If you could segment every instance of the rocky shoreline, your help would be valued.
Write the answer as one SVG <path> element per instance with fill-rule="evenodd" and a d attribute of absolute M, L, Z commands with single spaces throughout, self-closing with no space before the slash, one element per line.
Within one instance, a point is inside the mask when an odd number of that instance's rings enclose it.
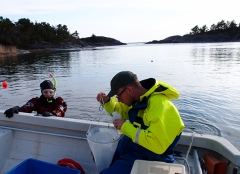
<path fill-rule="evenodd" d="M 0 51 L 0 55 L 13 55 L 30 53 L 35 52 L 39 52 L 46 51 L 44 52 L 57 51 L 69 51 L 78 50 L 91 49 L 95 47 L 111 46 L 124 45 L 128 45 L 125 43 L 123 43 L 115 39 L 101 36 L 94 36 L 93 34 L 93 36 L 85 38 L 80 39 L 74 42 L 63 42 L 56 44 L 51 43 L 47 42 L 36 43 L 29 46 L 25 49 L 17 49 L 16 47 L 12 46 L 6 46 L 0 45 L 1 46 Z M 200 34 L 193 34 L 195 35 L 188 34 L 183 36 L 177 35 L 168 37 L 162 40 L 155 40 L 148 42 L 144 43 L 147 44 L 155 44 L 178 43 L 203 43 L 226 42 L 240 42 L 240 29 L 228 30 L 216 32 L 211 32 Z"/>
<path fill-rule="evenodd" d="M 90 48 L 98 46 L 111 46 L 122 45 L 126 45 L 126 43 L 123 43 L 115 39 L 101 36 L 91 36 L 93 37 L 82 38 L 74 42 L 62 42 L 57 44 L 53 44 L 48 42 L 43 42 L 30 45 L 27 49 L 30 50 L 36 50 L 34 51 L 41 50 L 45 50 L 50 49 L 48 50 L 71 49 L 79 49 Z"/>
<path fill-rule="evenodd" d="M 19 49 L 15 47 L 14 52 L 10 51 L 3 51 L 6 50 L 12 50 L 12 47 L 14 46 L 3 46 L 5 49 L 2 51 L 0 51 L 0 55 L 10 55 L 25 54 L 35 52 L 39 52 L 46 51 L 44 52 L 61 51 L 65 51 L 80 50 L 91 49 L 95 47 L 112 46 L 122 45 L 126 45 L 126 43 L 123 43 L 115 39 L 101 36 L 97 36 L 93 37 L 83 38 L 75 42 L 64 42 L 56 44 L 54 44 L 47 42 L 36 43 L 29 46 L 25 49 Z"/>

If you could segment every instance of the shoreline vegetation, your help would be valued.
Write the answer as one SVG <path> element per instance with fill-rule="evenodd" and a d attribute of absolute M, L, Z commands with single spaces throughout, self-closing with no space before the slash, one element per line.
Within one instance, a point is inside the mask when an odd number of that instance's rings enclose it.
<path fill-rule="evenodd" d="M 97 36 L 93 34 L 89 37 L 84 38 L 80 38 L 77 30 L 71 34 L 66 25 L 59 24 L 56 26 L 50 25 L 49 23 L 43 22 L 38 23 L 38 22 L 33 23 L 29 19 L 23 18 L 19 19 L 18 21 L 13 23 L 10 19 L 0 16 L 0 55 L 14 55 L 39 51 L 46 50 L 50 51 L 59 50 L 78 50 L 85 49 L 102 46 L 128 45 L 125 43 L 123 43 L 118 40 L 112 38 L 101 36 Z M 210 29 L 204 24 L 201 28 L 197 25 L 191 29 L 190 33 L 182 36 L 178 35 L 168 37 L 162 40 L 154 40 L 149 42 L 145 42 L 145 44 L 152 44 L 175 43 L 202 43 L 225 42 L 240 42 L 240 23 L 238 24 L 234 21 L 226 21 L 222 20 L 216 24 L 211 25 Z"/>
<path fill-rule="evenodd" d="M 222 20 L 216 24 L 212 24 L 209 30 L 206 25 L 201 26 L 200 28 L 197 24 L 196 26 L 192 28 L 190 33 L 182 36 L 178 35 L 168 37 L 162 40 L 155 40 L 145 43 L 146 44 L 153 44 L 174 43 L 204 43 L 225 42 L 240 42 L 240 23 L 238 24 L 233 20 L 234 21 L 230 21 L 224 22 L 226 21 Z"/>
<path fill-rule="evenodd" d="M 97 36 L 93 34 L 90 37 L 82 38 L 79 37 L 79 33 L 76 31 L 71 34 L 66 25 L 59 24 L 56 26 L 50 25 L 49 23 L 43 22 L 38 23 L 38 22 L 33 23 L 29 19 L 23 18 L 20 19 L 16 22 L 12 22 L 10 19 L 0 16 L 0 41 L 1 49 L 0 54 L 16 54 L 30 52 L 34 52 L 44 50 L 69 50 L 74 49 L 76 50 L 90 48 L 98 46 L 105 46 L 126 45 L 126 43 L 123 43 L 115 39 L 107 37 L 101 36 Z"/>
<path fill-rule="evenodd" d="M 4 55 L 15 55 L 19 53 L 19 50 L 15 47 L 17 46 L 8 46 L 0 45 L 0 56 L 1 54 Z"/>

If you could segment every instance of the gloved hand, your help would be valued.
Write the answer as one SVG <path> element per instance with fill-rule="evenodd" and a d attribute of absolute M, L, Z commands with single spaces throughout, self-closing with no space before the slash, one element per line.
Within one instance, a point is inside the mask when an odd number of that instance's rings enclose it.
<path fill-rule="evenodd" d="M 10 118 L 13 117 L 14 112 L 15 113 L 18 114 L 19 111 L 20 113 L 21 108 L 18 106 L 14 106 L 16 107 L 13 107 L 5 111 L 4 114 L 6 114 L 6 117 Z"/>
<path fill-rule="evenodd" d="M 54 116 L 53 115 L 51 112 L 45 111 L 42 113 L 42 116 L 46 117 L 50 116 Z"/>
<path fill-rule="evenodd" d="M 65 101 L 64 103 L 63 101 L 62 106 L 67 107 L 67 103 Z"/>

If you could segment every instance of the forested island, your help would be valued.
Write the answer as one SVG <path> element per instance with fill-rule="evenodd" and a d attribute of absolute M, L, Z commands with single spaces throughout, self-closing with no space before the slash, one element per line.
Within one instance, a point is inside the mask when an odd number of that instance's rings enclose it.
<path fill-rule="evenodd" d="M 175 35 L 177 36 L 171 36 L 166 38 L 162 40 L 154 40 L 150 42 L 145 43 L 147 44 L 151 44 L 172 43 L 202 43 L 223 42 L 240 42 L 240 24 L 237 25 L 235 21 L 229 21 L 225 22 L 224 19 L 216 24 L 212 24 L 209 30 L 206 25 L 201 26 L 200 28 L 197 24 L 196 26 L 192 28 L 190 33 L 183 36 Z"/>
<path fill-rule="evenodd" d="M 59 24 L 56 26 L 52 26 L 48 23 L 44 22 L 37 22 L 33 23 L 28 19 L 24 18 L 20 19 L 16 22 L 12 22 L 10 19 L 0 16 L 0 53 L 2 48 L 3 49 L 11 48 L 11 50 L 16 49 L 34 50 L 39 49 L 61 49 L 78 48 L 96 46 L 105 46 L 122 45 L 126 44 L 115 39 L 101 36 L 97 36 L 93 34 L 89 37 L 85 38 L 80 38 L 77 31 L 70 33 L 66 25 Z"/>

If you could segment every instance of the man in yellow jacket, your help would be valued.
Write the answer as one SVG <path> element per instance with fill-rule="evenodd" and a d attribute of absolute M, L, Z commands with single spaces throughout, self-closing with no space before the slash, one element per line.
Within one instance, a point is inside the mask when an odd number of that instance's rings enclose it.
<path fill-rule="evenodd" d="M 120 140 L 116 151 L 113 158 L 111 166 L 105 169 L 100 173 L 104 174 L 126 174 L 131 172 L 131 169 L 135 160 L 163 161 L 165 162 L 172 163 L 174 159 L 173 151 L 177 143 L 184 128 L 184 124 L 177 109 L 169 99 L 177 99 L 179 95 L 178 91 L 173 87 L 163 82 L 158 81 L 152 78 L 139 81 L 136 75 L 129 71 L 121 71 L 114 76 L 111 81 L 111 90 L 107 95 L 101 91 L 97 96 L 97 100 L 103 104 L 106 111 L 110 114 L 117 112 L 121 117 L 120 119 L 116 119 L 113 123 L 115 128 L 121 131 L 125 136 Z"/>

